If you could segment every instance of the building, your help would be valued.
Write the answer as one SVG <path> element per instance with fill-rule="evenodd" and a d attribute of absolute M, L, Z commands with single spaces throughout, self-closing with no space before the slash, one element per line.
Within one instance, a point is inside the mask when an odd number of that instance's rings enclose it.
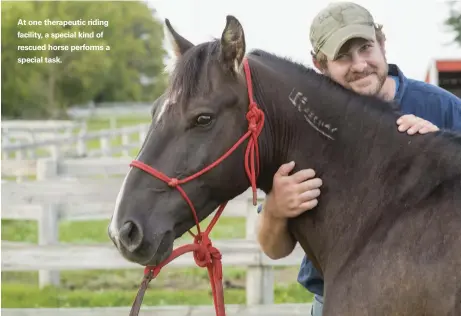
<path fill-rule="evenodd" d="M 430 65 L 426 74 L 425 81 L 432 84 L 439 86 L 451 92 L 461 98 L 461 59 L 452 58 L 454 59 L 435 59 L 431 61 Z"/>

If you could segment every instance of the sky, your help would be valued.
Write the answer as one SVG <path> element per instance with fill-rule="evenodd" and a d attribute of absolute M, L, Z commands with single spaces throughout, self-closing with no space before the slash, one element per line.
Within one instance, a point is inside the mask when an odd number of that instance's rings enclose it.
<path fill-rule="evenodd" d="M 323 0 L 234 0 L 230 1 L 216 0 L 147 0 L 150 6 L 156 9 L 160 19 L 168 18 L 177 32 L 190 41 L 195 44 L 210 40 L 214 37 L 220 37 L 225 25 L 227 15 L 234 15 L 240 22 L 244 28 L 247 51 L 257 48 L 288 57 L 308 65 L 312 65 L 310 53 L 311 49 L 309 38 L 310 23 L 316 14 L 330 2 Z M 377 23 L 382 24 L 386 37 L 386 53 L 388 62 L 397 64 L 407 77 L 423 80 L 433 58 L 461 58 L 461 47 L 450 43 L 454 36 L 442 23 L 448 16 L 448 6 L 444 0 L 354 0 L 369 10 Z M 172 57 L 171 46 L 167 42 L 165 46 Z M 456 5 L 461 8 L 461 0 Z"/>

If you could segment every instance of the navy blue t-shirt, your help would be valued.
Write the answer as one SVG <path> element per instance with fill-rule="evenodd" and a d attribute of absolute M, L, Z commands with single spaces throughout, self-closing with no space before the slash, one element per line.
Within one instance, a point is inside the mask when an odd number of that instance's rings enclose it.
<path fill-rule="evenodd" d="M 435 125 L 440 129 L 445 129 L 461 131 L 461 99 L 457 97 L 453 94 L 439 87 L 427 83 L 406 78 L 398 67 L 393 64 L 389 64 L 389 74 L 396 82 L 396 94 L 394 100 L 400 107 L 400 112 L 404 114 L 411 114 L 429 121 Z M 298 275 L 298 282 L 311 292 L 319 296 L 323 296 L 324 283 L 322 277 L 305 255 L 302 261 Z"/>

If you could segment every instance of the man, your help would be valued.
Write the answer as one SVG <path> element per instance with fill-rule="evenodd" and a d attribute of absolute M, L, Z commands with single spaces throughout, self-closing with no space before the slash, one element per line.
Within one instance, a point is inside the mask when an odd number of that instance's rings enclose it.
<path fill-rule="evenodd" d="M 414 80 L 406 78 L 395 64 L 387 64 L 385 53 L 385 37 L 381 26 L 375 24 L 372 16 L 365 8 L 350 2 L 338 2 L 329 5 L 314 18 L 310 32 L 310 38 L 313 49 L 312 55 L 315 66 L 323 73 L 347 88 L 364 95 L 373 95 L 396 103 L 403 114 L 396 122 L 396 128 L 411 135 L 432 132 L 440 128 L 461 130 L 461 100 L 452 94 L 438 87 Z M 296 163 L 292 162 L 282 165 L 274 177 L 272 190 L 267 196 L 263 206 L 259 207 L 260 216 L 258 236 L 258 240 L 264 252 L 273 259 L 281 258 L 290 254 L 297 243 L 287 229 L 287 220 L 313 208 L 317 205 L 317 199 L 320 195 L 321 179 L 315 177 L 314 169 L 301 170 L 289 176 Z M 304 256 L 297 280 L 308 290 L 315 294 L 311 315 L 321 316 L 323 305 L 323 280 L 308 259 Z"/>

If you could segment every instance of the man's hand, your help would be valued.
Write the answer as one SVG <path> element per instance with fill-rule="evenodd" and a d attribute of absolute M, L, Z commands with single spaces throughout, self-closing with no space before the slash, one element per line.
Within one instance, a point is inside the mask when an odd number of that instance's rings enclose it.
<path fill-rule="evenodd" d="M 421 134 L 425 134 L 430 132 L 434 132 L 439 130 L 439 128 L 430 122 L 411 114 L 407 115 L 403 115 L 397 120 L 398 128 L 401 133 L 406 131 L 409 135 L 413 135 L 418 132 Z"/>
<path fill-rule="evenodd" d="M 290 171 L 294 169 L 295 164 L 293 161 L 289 163 L 281 165 L 279 169 L 274 176 L 273 183 L 273 187 L 266 202 L 265 210 L 272 216 L 276 218 L 290 218 L 295 217 L 302 213 L 315 207 L 318 203 L 317 197 L 320 195 L 320 187 L 322 184 L 322 180 L 318 178 L 314 178 L 315 174 L 314 170 L 310 169 L 303 169 L 289 176 Z"/>

